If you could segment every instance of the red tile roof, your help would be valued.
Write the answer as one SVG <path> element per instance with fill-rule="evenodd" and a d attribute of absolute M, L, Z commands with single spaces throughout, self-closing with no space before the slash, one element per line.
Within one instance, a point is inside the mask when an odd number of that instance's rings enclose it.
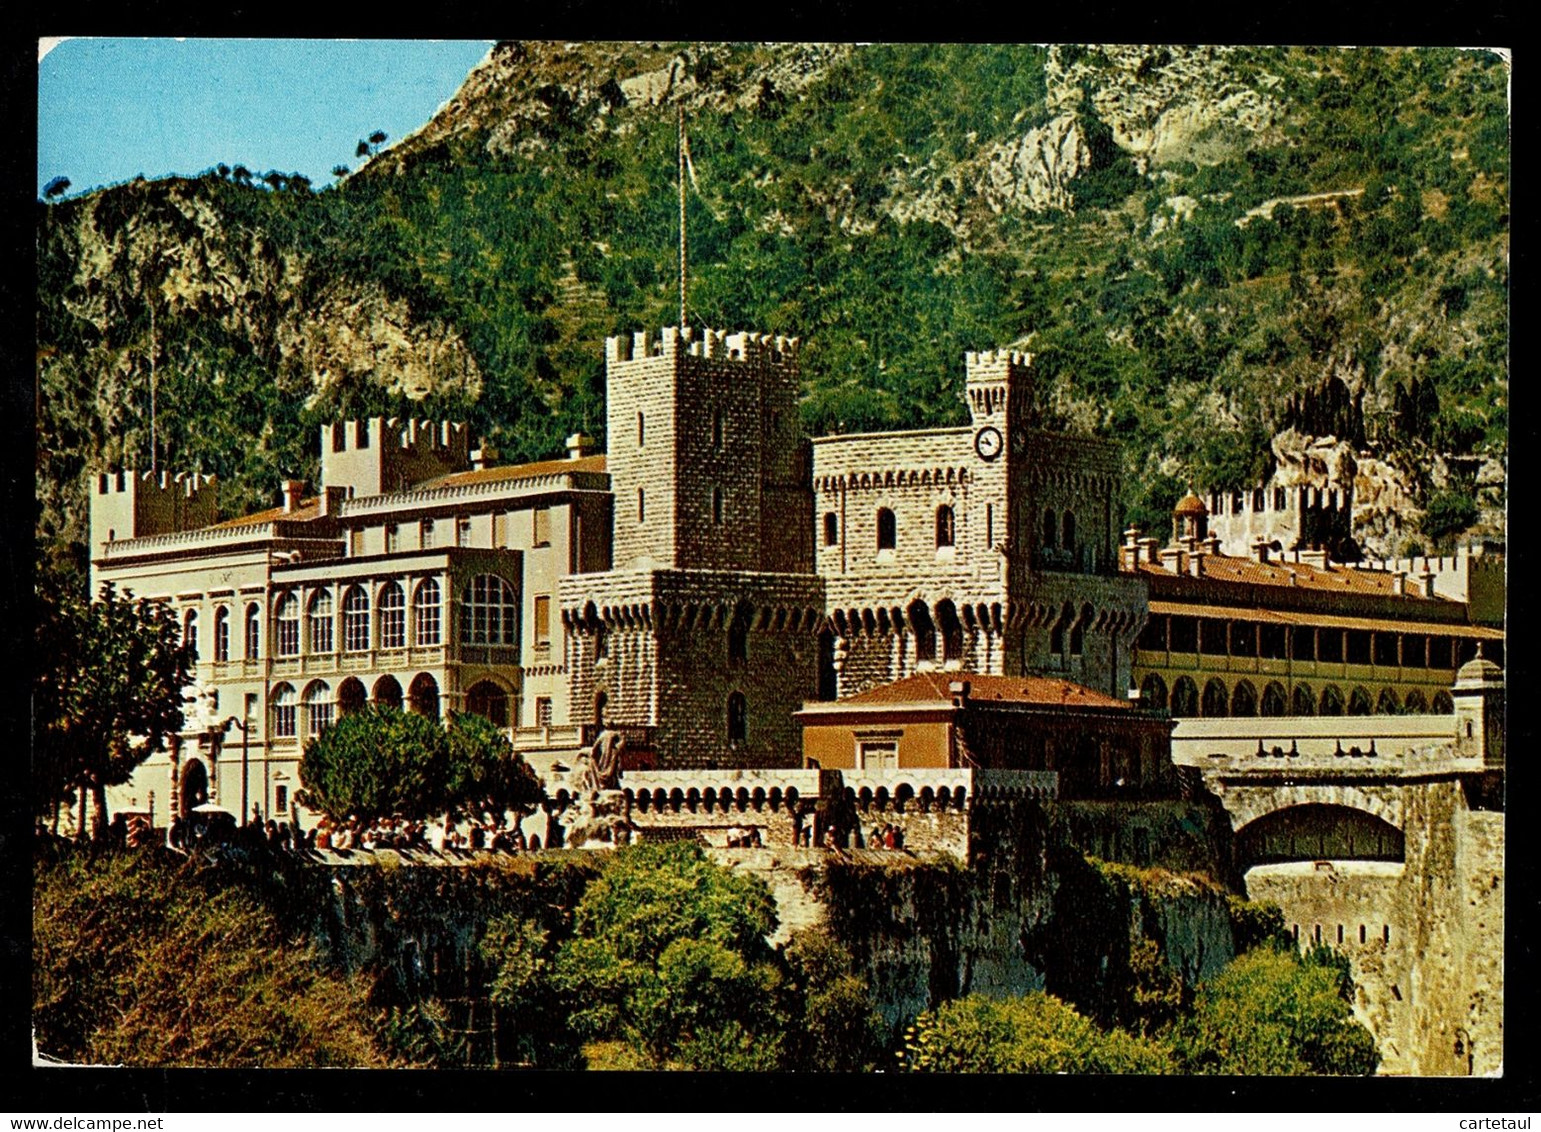
<path fill-rule="evenodd" d="M 223 529 L 281 521 L 310 521 L 320 516 L 319 497 L 311 497 L 300 502 L 295 510 L 286 512 L 282 506 L 269 509 L 245 516 L 213 524 L 204 529 Z"/>
<path fill-rule="evenodd" d="M 969 698 L 971 702 L 1007 702 L 1059 706 L 1063 705 L 1130 709 L 1130 703 L 1062 679 L 1037 676 L 998 676 L 949 671 L 931 671 L 919 673 L 839 701 L 839 705 L 917 703 L 933 701 L 950 703 L 954 697 L 948 686 L 957 681 L 966 681 L 970 684 Z"/>
<path fill-rule="evenodd" d="M 1203 578 L 1215 581 L 1258 585 L 1291 586 L 1290 575 L 1295 574 L 1294 587 L 1342 593 L 1373 594 L 1404 597 L 1410 601 L 1444 601 L 1439 598 L 1431 599 L 1409 593 L 1394 595 L 1391 573 L 1356 569 L 1341 565 L 1324 569 L 1302 562 L 1287 561 L 1263 563 L 1249 557 L 1210 554 L 1203 557 Z M 1139 570 L 1160 577 L 1179 576 L 1164 563 L 1141 563 Z"/>
<path fill-rule="evenodd" d="M 606 458 L 603 454 L 576 458 L 559 458 L 523 464 L 494 467 L 453 473 L 414 485 L 414 489 L 431 489 L 516 480 L 541 476 L 580 472 L 603 473 L 606 469 Z"/>

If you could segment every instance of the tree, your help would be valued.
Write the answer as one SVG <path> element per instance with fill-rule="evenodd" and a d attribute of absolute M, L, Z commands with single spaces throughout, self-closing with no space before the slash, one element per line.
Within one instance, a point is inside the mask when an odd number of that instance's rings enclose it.
<path fill-rule="evenodd" d="M 480 945 L 481 954 L 495 969 L 488 994 L 495 1007 L 500 1048 L 517 1064 L 546 1068 L 582 1068 L 579 1041 L 568 1021 L 569 1005 L 553 983 L 553 962 L 556 950 L 549 933 L 536 923 L 511 912 L 492 920 Z"/>
<path fill-rule="evenodd" d="M 433 717 L 370 705 L 346 716 L 307 744 L 301 759 L 300 773 L 304 788 L 300 801 L 340 821 L 354 816 L 366 821 L 393 815 L 420 818 L 439 811 L 445 802 L 450 762 L 450 743 L 444 726 Z"/>
<path fill-rule="evenodd" d="M 505 733 L 484 717 L 473 713 L 455 713 L 450 718 L 447 729 L 448 747 L 447 802 L 472 817 L 498 820 L 509 810 L 516 811 L 521 817 L 533 811 L 544 798 L 544 791 L 535 773 L 515 751 Z"/>
<path fill-rule="evenodd" d="M 1261 946 L 1238 957 L 1210 982 L 1201 987 L 1193 1014 L 1179 1023 L 1174 1032 L 1174 1047 L 1189 1073 L 1288 1075 L 1315 1074 L 1360 1075 L 1372 1074 L 1380 1058 L 1373 1035 L 1353 1018 L 1351 1006 L 1345 997 L 1345 973 L 1340 963 Z"/>
<path fill-rule="evenodd" d="M 333 177 L 339 179 L 349 176 L 350 170 L 347 165 L 339 163 L 332 168 L 331 172 Z"/>
<path fill-rule="evenodd" d="M 1447 489 L 1430 497 L 1420 524 L 1421 531 L 1438 547 L 1449 547 L 1456 536 L 1477 522 L 1481 512 L 1472 497 L 1457 489 Z"/>
<path fill-rule="evenodd" d="M 776 1068 L 781 1062 L 786 1015 L 782 1000 L 783 979 L 765 936 L 776 928 L 775 904 L 764 883 L 717 866 L 693 843 L 630 846 L 613 854 L 574 912 L 575 935 L 558 951 L 553 984 L 579 1007 L 569 1018 L 576 1031 L 592 1040 L 621 1042 L 642 1067 L 711 1070 L 759 1070 Z"/>
<path fill-rule="evenodd" d="M 1169 1049 L 1159 1043 L 1118 1031 L 1104 1031 L 1056 997 L 1038 991 L 1019 998 L 993 999 L 974 994 L 922 1013 L 908 1032 L 901 1060 L 909 1071 L 1015 1073 L 1168 1073 L 1174 1070 Z"/>
<path fill-rule="evenodd" d="M 182 632 L 170 608 L 122 593 L 110 582 L 103 584 L 97 602 L 85 603 L 41 589 L 37 640 L 42 668 L 35 686 L 34 763 L 42 772 L 34 783 L 35 807 L 42 813 L 64 799 L 64 788 L 71 786 L 94 800 L 93 834 L 100 839 L 107 834 L 106 788 L 127 782 L 136 768 L 182 727 L 183 690 L 189 681 L 194 650 L 182 642 Z"/>
<path fill-rule="evenodd" d="M 55 199 L 63 195 L 72 185 L 68 178 L 60 176 L 52 179 L 45 186 L 43 192 L 45 199 Z"/>
<path fill-rule="evenodd" d="M 789 1033 L 788 1062 L 793 1069 L 821 1072 L 857 1072 L 873 1070 L 882 1054 L 884 1039 L 883 1021 L 873 1006 L 867 982 L 854 972 L 851 954 L 826 928 L 816 927 L 798 931 L 784 953 L 792 975 L 791 999 L 801 1004 L 802 1022 Z"/>

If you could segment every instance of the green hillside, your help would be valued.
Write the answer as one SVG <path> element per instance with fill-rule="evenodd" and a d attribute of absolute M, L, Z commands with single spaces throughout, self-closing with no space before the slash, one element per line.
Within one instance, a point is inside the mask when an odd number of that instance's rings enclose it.
<path fill-rule="evenodd" d="M 863 47 L 501 44 L 434 121 L 328 189 L 213 171 L 197 179 L 130 184 L 39 207 L 40 542 L 49 559 L 74 572 L 84 566 L 82 474 L 126 460 L 150 466 L 149 373 L 154 359 L 159 465 L 220 474 L 232 512 L 267 504 L 286 475 L 316 476 L 316 423 L 369 412 L 464 417 L 509 460 L 550 455 L 576 427 L 603 435 L 603 335 L 677 322 L 676 106 L 686 109 L 694 176 L 688 200 L 691 323 L 801 335 L 810 432 L 959 422 L 964 351 L 1014 344 L 1034 352 L 1044 410 L 1057 423 L 1121 439 L 1128 463 L 1128 517 L 1156 523 L 1182 487 L 1235 488 L 1264 473 L 1279 434 L 1345 439 L 1421 503 L 1457 504 L 1449 531 L 1501 535 L 1507 428 L 1508 126 L 1505 61 L 1494 53 L 1433 50 L 1095 48 L 905 45 Z M 1367 541 L 1379 553 L 1403 551 L 1401 534 Z"/>

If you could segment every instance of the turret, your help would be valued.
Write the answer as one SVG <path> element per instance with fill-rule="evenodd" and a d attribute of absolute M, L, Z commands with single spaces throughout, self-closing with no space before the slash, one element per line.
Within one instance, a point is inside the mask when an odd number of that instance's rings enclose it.
<path fill-rule="evenodd" d="M 91 556 L 99 556 L 105 543 L 124 539 L 172 533 L 207 526 L 217 521 L 217 483 L 214 476 L 189 473 L 175 474 L 120 470 L 100 474 L 95 478 L 90 504 Z"/>
<path fill-rule="evenodd" d="M 321 425 L 322 488 L 344 488 L 348 496 L 364 497 L 403 490 L 423 481 L 471 468 L 470 435 L 465 423 L 373 417 L 365 421 L 352 420 Z"/>
<path fill-rule="evenodd" d="M 1456 726 L 1456 751 L 1459 756 L 1479 759 L 1488 766 L 1501 767 L 1504 763 L 1505 706 L 1503 672 L 1497 664 L 1480 655 L 1461 666 L 1451 692 Z"/>

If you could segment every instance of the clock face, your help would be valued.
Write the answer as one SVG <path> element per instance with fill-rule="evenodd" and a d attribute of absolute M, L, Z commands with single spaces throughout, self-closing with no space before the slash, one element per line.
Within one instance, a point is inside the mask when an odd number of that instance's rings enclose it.
<path fill-rule="evenodd" d="M 985 426 L 976 433 L 975 442 L 976 451 L 984 460 L 993 460 L 1001 454 L 1004 444 L 1001 432 L 993 426 Z"/>

